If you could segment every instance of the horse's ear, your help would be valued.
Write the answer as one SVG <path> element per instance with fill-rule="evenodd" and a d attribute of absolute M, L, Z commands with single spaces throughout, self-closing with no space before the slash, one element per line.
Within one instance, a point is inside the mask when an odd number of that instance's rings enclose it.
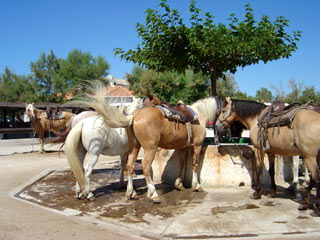
<path fill-rule="evenodd" d="M 25 104 L 26 108 L 28 105 L 26 102 Z"/>
<path fill-rule="evenodd" d="M 230 104 L 231 102 L 231 98 L 230 97 L 226 97 L 225 99 L 226 103 Z"/>

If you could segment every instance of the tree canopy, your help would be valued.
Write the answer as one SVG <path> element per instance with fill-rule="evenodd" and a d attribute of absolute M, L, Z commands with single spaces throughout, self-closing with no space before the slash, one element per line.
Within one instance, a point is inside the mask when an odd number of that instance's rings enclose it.
<path fill-rule="evenodd" d="M 146 15 L 145 24 L 137 23 L 136 28 L 138 35 L 141 39 L 141 44 L 138 45 L 136 49 L 126 51 L 121 48 L 114 48 L 115 55 L 120 55 L 121 59 L 132 62 L 149 69 L 160 72 L 173 70 L 183 73 L 188 69 L 192 69 L 196 73 L 200 72 L 210 77 L 212 95 L 216 95 L 216 84 L 218 79 L 223 77 L 226 72 L 236 73 L 238 67 L 244 67 L 249 65 L 256 64 L 262 61 L 266 63 L 270 61 L 282 58 L 289 58 L 293 52 L 297 49 L 297 43 L 301 37 L 301 31 L 294 31 L 291 36 L 285 30 L 289 25 L 289 21 L 281 16 L 277 17 L 275 21 L 271 22 L 268 16 L 263 16 L 259 22 L 254 17 L 253 10 L 249 4 L 245 5 L 245 11 L 244 20 L 240 21 L 235 14 L 231 14 L 228 25 L 222 23 L 214 24 L 214 17 L 209 11 L 201 16 L 201 10 L 196 7 L 196 2 L 192 0 L 189 7 L 190 19 L 188 24 L 185 24 L 177 9 L 171 9 L 166 0 L 160 0 L 160 10 L 146 9 Z"/>
<path fill-rule="evenodd" d="M 164 71 L 166 72 L 160 73 L 155 72 L 152 70 L 147 70 L 142 68 L 138 66 L 135 66 L 131 74 L 128 74 L 127 77 L 130 84 L 130 89 L 134 91 L 137 96 L 142 97 L 146 96 L 149 94 L 153 94 L 160 98 L 162 101 L 166 101 L 174 106 L 180 100 L 187 104 L 191 104 L 197 100 L 208 96 L 209 90 L 207 81 L 207 77 L 200 74 L 195 74 L 192 70 L 187 70 L 185 74 L 180 74 L 176 72 Z"/>

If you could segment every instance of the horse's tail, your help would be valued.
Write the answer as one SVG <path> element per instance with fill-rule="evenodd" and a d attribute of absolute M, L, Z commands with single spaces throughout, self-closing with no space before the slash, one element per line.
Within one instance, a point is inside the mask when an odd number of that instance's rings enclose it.
<path fill-rule="evenodd" d="M 95 84 L 91 86 L 92 95 L 88 94 L 86 96 L 82 101 L 77 101 L 82 104 L 92 108 L 101 115 L 106 125 L 107 125 L 112 128 L 124 128 L 129 126 L 132 124 L 133 116 L 132 114 L 125 114 L 121 109 L 113 107 L 109 104 L 105 102 L 105 86 L 103 86 L 101 82 L 95 82 Z"/>
<path fill-rule="evenodd" d="M 64 151 L 71 169 L 74 174 L 75 177 L 80 186 L 80 189 L 84 189 L 85 185 L 85 178 L 83 166 L 78 153 L 79 151 L 79 146 L 81 139 L 81 135 L 82 131 L 83 123 L 79 123 L 74 127 L 72 129 L 68 135 L 66 140 L 65 143 Z"/>

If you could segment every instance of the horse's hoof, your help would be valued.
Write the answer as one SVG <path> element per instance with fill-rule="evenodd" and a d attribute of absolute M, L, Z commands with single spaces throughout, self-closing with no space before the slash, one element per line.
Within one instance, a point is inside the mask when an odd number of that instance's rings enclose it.
<path fill-rule="evenodd" d="M 82 194 L 80 194 L 76 197 L 80 200 L 84 200 L 86 197 Z"/>
<path fill-rule="evenodd" d="M 154 197 L 153 199 L 152 197 L 152 202 L 155 204 L 160 204 L 161 202 L 160 198 L 158 197 Z"/>
<path fill-rule="evenodd" d="M 204 192 L 204 189 L 201 187 L 197 187 L 199 188 L 195 188 L 194 191 L 195 192 Z"/>
<path fill-rule="evenodd" d="M 182 183 L 182 182 L 181 178 L 177 178 L 174 185 L 176 189 L 180 191 L 184 191 L 185 189 Z"/>
<path fill-rule="evenodd" d="M 277 197 L 277 193 L 275 191 L 271 191 L 271 192 L 269 195 L 268 193 L 268 197 L 272 198 L 276 198 Z"/>
<path fill-rule="evenodd" d="M 319 204 L 314 204 L 314 211 L 317 216 L 320 216 L 320 209 L 318 205 Z"/>
<path fill-rule="evenodd" d="M 127 193 L 126 195 L 128 200 L 135 200 L 139 199 L 138 194 L 137 196 L 136 192 L 134 192 L 129 194 Z"/>
<path fill-rule="evenodd" d="M 255 199 L 256 200 L 261 199 L 261 195 L 257 194 L 258 193 L 253 193 L 252 197 L 251 195 L 250 198 L 251 199 Z"/>
<path fill-rule="evenodd" d="M 96 199 L 93 193 L 91 192 L 90 192 L 87 197 L 88 200 L 91 201 L 95 201 Z"/>
<path fill-rule="evenodd" d="M 300 211 L 304 211 L 308 209 L 308 205 L 300 203 L 298 209 Z"/>

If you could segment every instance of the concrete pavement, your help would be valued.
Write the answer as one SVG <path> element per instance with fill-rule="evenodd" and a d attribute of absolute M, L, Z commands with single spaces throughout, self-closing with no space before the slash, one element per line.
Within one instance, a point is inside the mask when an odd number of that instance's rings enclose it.
<path fill-rule="evenodd" d="M 219 238 L 240 239 L 320 239 L 320 217 L 314 217 L 311 209 L 303 212 L 298 211 L 299 195 L 293 196 L 287 193 L 284 187 L 278 186 L 279 198 L 269 198 L 265 195 L 259 200 L 253 200 L 249 198 L 253 191 L 249 187 L 215 188 L 206 188 L 204 193 L 196 193 L 188 189 L 183 192 L 178 192 L 171 186 L 160 184 L 156 186 L 162 201 L 159 205 L 152 204 L 147 200 L 145 184 L 139 167 L 136 172 L 138 177 L 133 181 L 140 198 L 135 201 L 129 201 L 125 199 L 125 190 L 119 189 L 118 184 L 118 158 L 101 157 L 92 178 L 92 183 L 98 200 L 92 202 L 76 200 L 74 196 L 74 180 L 69 174 L 67 162 L 62 153 L 51 152 L 43 154 L 36 153 L 37 145 L 35 140 L 0 140 L 0 162 L 2 166 L 0 170 L 1 190 L 2 194 L 0 198 L 2 202 L 0 220 L 0 239 L 116 239 L 215 239 Z M 313 191 L 311 200 L 315 200 Z M 77 230 L 72 231 L 72 227 Z"/>

